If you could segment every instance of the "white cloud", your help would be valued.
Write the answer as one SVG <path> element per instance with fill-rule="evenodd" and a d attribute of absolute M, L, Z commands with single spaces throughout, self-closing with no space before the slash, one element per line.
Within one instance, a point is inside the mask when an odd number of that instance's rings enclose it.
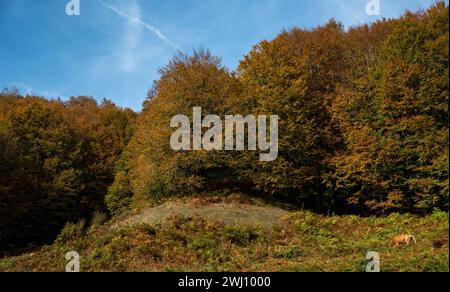
<path fill-rule="evenodd" d="M 141 14 L 139 6 L 136 1 L 132 1 L 133 3 L 128 7 L 128 12 L 133 18 L 132 20 L 128 21 L 125 28 L 124 33 L 122 37 L 121 48 L 120 63 L 119 65 L 124 72 L 130 72 L 134 71 L 138 62 L 137 57 L 137 53 L 136 49 L 138 48 L 142 32 L 142 28 L 137 21 L 133 20 L 135 18 L 139 18 Z"/>
<path fill-rule="evenodd" d="M 140 10 L 137 1 L 133 1 L 133 6 L 132 4 L 131 12 L 125 12 L 107 3 L 102 0 L 97 1 L 104 6 L 118 15 L 127 19 L 131 24 L 141 26 L 158 37 L 158 38 L 162 40 L 170 46 L 178 50 L 182 50 L 177 46 L 164 35 L 160 30 L 141 19 Z M 132 8 L 135 7 L 137 7 L 137 9 Z"/>

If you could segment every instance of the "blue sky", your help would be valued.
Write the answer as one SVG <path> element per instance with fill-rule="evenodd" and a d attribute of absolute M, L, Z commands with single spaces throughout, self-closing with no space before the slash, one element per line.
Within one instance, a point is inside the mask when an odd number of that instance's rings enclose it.
<path fill-rule="evenodd" d="M 284 28 L 299 27 L 308 28 L 323 24 L 332 17 L 349 26 L 372 21 L 382 17 L 398 17 L 407 9 L 428 8 L 435 0 L 381 0 L 381 16 L 368 16 L 364 9 L 369 0 L 155 0 L 81 0 L 81 16 L 66 16 L 65 8 L 69 0 L 0 0 L 0 88 L 16 87 L 24 94 L 38 94 L 49 98 L 60 97 L 64 99 L 77 95 L 90 95 L 100 100 L 105 96 L 121 106 L 139 110 L 153 80 L 158 78 L 157 70 L 166 64 L 178 48 L 185 52 L 191 52 L 193 48 L 208 48 L 215 54 L 221 56 L 224 64 L 231 69 L 235 69 L 239 61 L 255 44 L 264 39 L 272 39 Z"/>

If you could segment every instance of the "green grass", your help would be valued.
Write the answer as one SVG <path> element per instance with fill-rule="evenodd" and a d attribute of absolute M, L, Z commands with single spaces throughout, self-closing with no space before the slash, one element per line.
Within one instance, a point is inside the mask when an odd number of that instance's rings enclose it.
<path fill-rule="evenodd" d="M 363 218 L 354 216 L 332 217 L 321 216 L 308 212 L 299 212 L 288 215 L 283 221 L 283 225 L 265 229 L 259 226 L 240 225 L 228 226 L 220 221 L 206 220 L 196 217 L 171 216 L 163 224 L 153 225 L 142 224 L 123 228 L 112 228 L 106 225 L 89 229 L 86 233 L 64 231 L 64 240 L 60 240 L 50 246 L 45 246 L 32 253 L 0 260 L 0 271 L 64 271 L 66 263 L 64 256 L 66 252 L 74 250 L 81 255 L 81 271 L 280 271 L 334 271 L 359 272 L 365 269 L 365 254 L 370 251 L 380 252 L 381 270 L 386 272 L 411 271 L 441 272 L 449 270 L 448 237 L 449 233 L 448 214 L 441 212 L 425 217 L 394 214 L 384 218 L 375 217 Z M 400 233 L 414 234 L 417 240 L 417 245 L 394 247 L 390 244 L 392 237 Z"/>

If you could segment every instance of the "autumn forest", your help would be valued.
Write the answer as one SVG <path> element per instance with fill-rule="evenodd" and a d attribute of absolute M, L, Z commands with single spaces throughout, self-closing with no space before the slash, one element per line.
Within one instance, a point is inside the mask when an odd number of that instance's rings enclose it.
<path fill-rule="evenodd" d="M 399 19 L 387 19 L 346 29 L 342 24 L 334 20 L 313 29 L 294 28 L 281 32 L 274 40 L 264 40 L 254 46 L 234 71 L 222 66 L 220 57 L 207 50 L 197 50 L 190 54 L 178 53 L 159 72 L 160 78 L 151 85 L 140 113 L 121 108 L 105 98 L 101 103 L 91 97 L 81 96 L 64 100 L 22 95 L 15 89 L 6 89 L 0 93 L 0 253 L 53 242 L 67 222 L 89 221 L 103 213 L 108 219 L 124 215 L 166 198 L 228 190 L 290 204 L 296 208 L 326 215 L 386 216 L 395 213 L 425 216 L 437 211 L 448 211 L 449 173 L 449 89 L 449 26 L 448 5 L 438 3 L 426 10 L 406 13 Z M 192 117 L 193 107 L 201 107 L 204 112 L 222 117 L 229 114 L 279 116 L 279 157 L 273 162 L 260 161 L 258 151 L 173 151 L 169 144 L 173 130 L 170 126 L 171 117 L 181 114 Z"/>

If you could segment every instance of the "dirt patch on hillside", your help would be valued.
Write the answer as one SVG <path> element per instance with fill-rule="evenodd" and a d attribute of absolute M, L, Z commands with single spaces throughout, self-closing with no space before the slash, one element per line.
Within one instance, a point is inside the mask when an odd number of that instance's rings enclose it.
<path fill-rule="evenodd" d="M 186 217 L 191 217 L 198 216 L 207 220 L 217 220 L 222 221 L 227 225 L 260 225 L 266 228 L 276 225 L 281 225 L 283 217 L 289 214 L 289 212 L 275 207 L 263 207 L 247 204 L 232 204 L 222 203 L 212 204 L 205 206 L 195 206 L 191 204 L 179 204 L 167 203 L 156 207 L 147 209 L 141 213 L 130 217 L 114 225 L 116 227 L 120 227 L 145 223 L 146 224 L 154 224 L 163 223 L 169 217 L 175 215 Z"/>

